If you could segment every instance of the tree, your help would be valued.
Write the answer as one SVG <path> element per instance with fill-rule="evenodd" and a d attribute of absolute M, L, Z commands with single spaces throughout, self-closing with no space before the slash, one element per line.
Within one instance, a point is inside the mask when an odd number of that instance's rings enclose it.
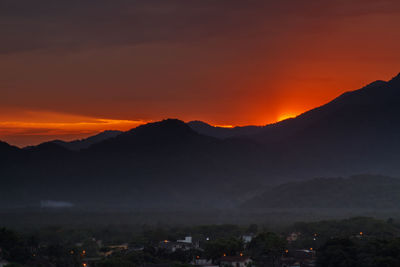
<path fill-rule="evenodd" d="M 205 244 L 205 249 L 204 253 L 207 258 L 212 260 L 215 261 L 220 258 L 224 255 L 230 256 L 234 256 L 240 254 L 244 249 L 244 244 L 242 240 L 237 238 L 230 238 L 228 239 L 217 239 L 213 241 L 210 241 Z"/>
<path fill-rule="evenodd" d="M 112 259 L 107 259 L 100 262 L 96 263 L 96 267 L 133 267 L 137 266 L 133 263 L 119 258 L 110 258 Z"/>
<path fill-rule="evenodd" d="M 257 234 L 258 230 L 258 225 L 256 224 L 251 224 L 248 228 L 246 232 L 249 234 Z"/>
<path fill-rule="evenodd" d="M 286 241 L 282 238 L 276 234 L 271 232 L 266 232 L 258 235 L 250 242 L 248 249 L 251 256 L 256 262 L 269 262 L 272 266 L 276 266 L 279 262 L 282 254 L 286 246 Z"/>
<path fill-rule="evenodd" d="M 4 228 L 0 228 L 0 248 L 2 248 L 3 257 L 8 260 L 13 262 L 25 264 L 30 258 L 30 253 L 27 247 L 22 240 L 18 234 L 10 230 Z"/>
<path fill-rule="evenodd" d="M 355 267 L 357 262 L 357 249 L 356 245 L 352 240 L 348 239 L 332 239 L 325 244 L 318 252 L 318 259 L 317 257 L 318 266 L 329 267 Z"/>

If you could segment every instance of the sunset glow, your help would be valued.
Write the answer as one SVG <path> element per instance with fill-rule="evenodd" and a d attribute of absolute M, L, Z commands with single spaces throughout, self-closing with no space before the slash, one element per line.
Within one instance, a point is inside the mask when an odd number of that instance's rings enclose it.
<path fill-rule="evenodd" d="M 227 128 L 233 128 L 236 126 L 230 125 L 213 125 L 214 127 Z"/>
<path fill-rule="evenodd" d="M 277 122 L 279 122 L 287 119 L 294 118 L 299 114 L 291 113 L 282 113 L 284 114 L 280 114 L 277 119 Z"/>
<path fill-rule="evenodd" d="M 60 6 L 55 4 L 49 9 L 41 4 L 30 5 L 32 15 L 28 16 L 13 2 L 3 7 L 3 24 L 8 26 L 0 44 L 0 139 L 15 144 L 37 143 L 42 132 L 49 138 L 73 138 L 108 129 L 125 130 L 145 122 L 177 117 L 184 121 L 199 120 L 224 127 L 251 125 L 265 125 L 289 118 L 326 103 L 347 91 L 359 89 L 375 79 L 389 80 L 400 71 L 399 49 L 400 41 L 396 30 L 400 24 L 400 5 L 398 1 L 331 1 L 324 4 L 316 1 L 256 1 L 250 5 L 245 1 L 222 1 L 183 1 L 177 6 L 168 0 L 161 3 L 145 1 L 134 3 L 117 1 L 112 8 L 104 2 L 98 3 L 96 9 L 84 5 L 79 9 L 67 4 Z M 98 24 L 88 19 L 94 13 L 107 17 L 107 27 Z M 54 27 L 31 26 L 51 20 Z M 44 111 L 44 116 L 27 114 L 27 110 Z M 65 113 L 75 117 L 72 121 L 66 121 Z M 71 24 L 71 16 L 76 23 Z"/>
<path fill-rule="evenodd" d="M 39 111 L 29 111 L 14 115 L 8 119 L 0 117 L 0 139 L 7 141 L 13 144 L 22 146 L 35 144 L 46 141 L 56 139 L 70 140 L 78 138 L 83 138 L 107 130 L 117 130 L 126 131 L 150 121 L 135 120 L 125 120 L 101 118 L 97 118 L 77 115 Z"/>

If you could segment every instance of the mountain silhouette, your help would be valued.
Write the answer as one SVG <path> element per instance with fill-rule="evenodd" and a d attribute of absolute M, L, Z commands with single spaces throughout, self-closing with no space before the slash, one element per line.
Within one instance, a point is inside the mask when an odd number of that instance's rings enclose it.
<path fill-rule="evenodd" d="M 263 126 L 248 126 L 228 128 L 213 126 L 204 122 L 200 121 L 191 121 L 187 123 L 192 129 L 201 134 L 218 138 L 222 139 L 236 137 L 251 135 L 255 135 L 263 130 Z"/>
<path fill-rule="evenodd" d="M 279 180 L 286 179 L 304 179 L 315 176 L 330 176 L 343 175 L 348 176 L 357 173 L 382 173 L 395 176 L 400 175 L 400 167 L 395 163 L 399 160 L 400 138 L 400 74 L 389 81 L 376 81 L 358 90 L 347 92 L 328 103 L 304 113 L 294 118 L 261 127 L 242 128 L 247 131 L 236 131 L 235 129 L 214 127 L 201 122 L 189 123 L 192 128 L 201 133 L 227 139 L 244 138 L 253 140 L 265 148 L 265 159 L 262 164 L 269 166 L 268 177 L 272 176 Z"/>
<path fill-rule="evenodd" d="M 372 125 L 373 123 L 384 124 L 388 124 L 392 118 L 395 118 L 400 109 L 396 106 L 400 101 L 400 74 L 388 82 L 380 81 L 374 82 L 361 89 L 345 93 L 327 104 L 304 113 L 293 119 L 286 120 L 275 124 L 265 126 L 262 132 L 255 137 L 260 141 L 268 144 L 271 137 L 274 141 L 287 138 L 301 133 L 309 127 L 312 131 L 320 130 L 320 128 L 329 129 L 340 127 L 348 132 L 355 129 L 359 126 Z M 277 138 L 278 134 L 282 138 Z"/>
<path fill-rule="evenodd" d="M 327 104 L 304 113 L 295 118 L 262 127 L 240 127 L 231 129 L 214 127 L 198 121 L 186 123 L 177 119 L 169 119 L 140 126 L 126 132 L 108 132 L 83 140 L 69 143 L 54 141 L 21 150 L 0 141 L 0 183 L 0 207 L 35 205 L 42 200 L 69 201 L 77 207 L 103 207 L 127 209 L 207 209 L 211 207 L 234 207 L 269 187 L 296 180 L 305 180 L 315 177 L 341 177 L 364 173 L 380 174 L 400 178 L 399 153 L 400 145 L 400 75 L 387 82 L 376 81 L 359 90 L 345 93 Z"/>
<path fill-rule="evenodd" d="M 351 175 L 355 173 L 383 173 L 396 176 L 400 173 L 400 168 L 395 162 L 399 161 L 400 137 L 400 77 L 396 76 L 390 82 L 378 81 L 374 82 L 359 90 L 345 93 L 327 104 L 307 112 L 295 118 L 272 125 L 266 126 L 261 133 L 251 136 L 257 141 L 264 144 L 277 153 L 282 161 L 295 163 L 290 166 L 300 173 L 304 170 L 311 168 L 315 171 L 308 172 L 307 175 Z"/>
<path fill-rule="evenodd" d="M 278 208 L 285 209 L 363 209 L 372 210 L 376 209 L 393 210 L 399 209 L 400 199 L 400 179 L 376 175 L 359 175 L 348 178 L 321 178 L 298 182 L 293 182 L 273 187 L 267 190 L 262 194 L 244 203 L 241 207 L 252 210 L 274 209 Z"/>
<path fill-rule="evenodd" d="M 88 148 L 86 152 L 93 152 L 97 153 L 104 152 L 136 152 L 140 150 L 149 151 L 153 149 L 163 149 L 170 146 L 174 149 L 177 149 L 179 145 L 186 145 L 199 143 L 200 144 L 215 141 L 213 138 L 201 135 L 194 131 L 186 124 L 184 122 L 177 119 L 167 119 L 159 122 L 149 123 L 120 134 L 114 138 L 110 138 L 95 144 Z"/>
<path fill-rule="evenodd" d="M 66 141 L 58 140 L 51 141 L 51 142 L 61 146 L 70 150 L 77 151 L 88 148 L 89 147 L 94 144 L 96 144 L 105 140 L 111 138 L 115 137 L 122 133 L 122 131 L 108 130 L 84 139 L 71 141 L 67 142 Z"/>
<path fill-rule="evenodd" d="M 4 167 L 11 163 L 18 161 L 23 157 L 23 155 L 22 151 L 18 148 L 14 146 L 12 146 L 4 142 L 0 141 L 0 169 L 3 165 Z"/>
<path fill-rule="evenodd" d="M 234 187 L 245 188 L 253 186 L 251 182 L 241 186 L 236 186 L 242 182 L 240 178 L 249 173 L 246 167 L 232 168 L 231 163 L 257 164 L 251 160 L 246 163 L 246 155 L 254 151 L 255 146 L 253 141 L 244 142 L 243 140 L 225 141 L 197 133 L 185 123 L 176 119 L 169 119 L 158 122 L 146 124 L 102 141 L 79 151 L 71 151 L 53 141 L 34 147 L 16 150 L 21 156 L 15 168 L 0 169 L 1 179 L 9 181 L 6 187 L 0 189 L 5 191 L 0 197 L 0 204 L 8 203 L 8 206 L 20 206 L 24 203 L 38 203 L 42 200 L 68 201 L 82 207 L 92 207 L 96 206 L 126 208 L 159 208 L 172 207 L 179 208 L 193 206 L 200 208 L 207 208 L 212 202 L 222 206 L 231 205 L 233 199 L 227 197 Z M 25 192 L 29 188 L 29 193 Z"/>

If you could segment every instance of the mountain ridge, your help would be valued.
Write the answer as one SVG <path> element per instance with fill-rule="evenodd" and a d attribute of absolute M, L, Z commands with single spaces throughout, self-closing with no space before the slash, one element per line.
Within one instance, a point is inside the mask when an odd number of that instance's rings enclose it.
<path fill-rule="evenodd" d="M 269 189 L 260 195 L 244 203 L 242 207 L 248 209 L 269 209 L 273 208 L 296 209 L 358 209 L 384 209 L 388 210 L 392 209 L 396 210 L 399 209 L 400 199 L 400 179 L 396 178 L 378 175 L 358 175 L 345 178 L 341 177 L 333 178 L 316 178 L 310 180 L 286 183 Z"/>
<path fill-rule="evenodd" d="M 254 135 L 261 134 L 266 129 L 279 127 L 283 125 L 289 124 L 296 119 L 306 116 L 312 112 L 318 111 L 325 106 L 340 102 L 343 98 L 352 97 L 356 94 L 364 93 L 365 91 L 379 89 L 379 88 L 388 84 L 400 84 L 400 73 L 388 81 L 377 80 L 359 89 L 345 92 L 327 103 L 320 106 L 304 112 L 298 115 L 294 118 L 291 118 L 276 122 L 264 125 L 251 125 L 228 127 L 230 128 L 224 127 L 214 126 L 206 122 L 199 120 L 193 120 L 186 123 L 191 128 L 198 133 L 222 139 L 227 138 L 242 137 L 247 136 L 254 137 Z M 44 143 L 52 142 L 65 147 L 71 150 L 75 150 L 86 149 L 91 145 L 116 136 L 124 132 L 116 130 L 106 130 L 87 138 L 70 141 L 57 140 L 47 141 Z M 136 128 L 134 128 L 125 132 L 128 132 Z"/>
<path fill-rule="evenodd" d="M 234 207 L 241 201 L 256 193 L 265 186 L 273 186 L 290 181 L 306 180 L 312 177 L 326 177 L 349 176 L 359 173 L 379 173 L 387 176 L 400 177 L 400 101 L 400 80 L 398 76 L 387 82 L 374 82 L 361 89 L 343 94 L 327 104 L 304 113 L 295 118 L 269 125 L 250 129 L 250 134 L 239 133 L 230 137 L 218 138 L 200 133 L 194 129 L 194 123 L 185 123 L 177 119 L 169 119 L 140 126 L 112 137 L 104 139 L 78 151 L 71 151 L 55 143 L 47 143 L 28 149 L 21 149 L 0 143 L 0 179 L 4 185 L 0 190 L 0 203 L 38 202 L 44 199 L 51 199 L 91 206 L 106 205 L 136 208 L 165 207 L 206 208 L 212 205 L 223 207 Z M 210 127 L 215 127 L 197 122 L 195 126 Z"/>

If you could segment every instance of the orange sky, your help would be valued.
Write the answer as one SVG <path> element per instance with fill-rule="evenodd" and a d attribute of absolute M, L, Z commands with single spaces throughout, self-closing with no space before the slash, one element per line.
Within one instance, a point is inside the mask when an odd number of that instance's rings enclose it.
<path fill-rule="evenodd" d="M 10 1 L 0 3 L 1 42 L 0 49 L 0 139 L 21 146 L 58 138 L 69 140 L 84 137 L 106 129 L 126 130 L 145 122 L 171 117 L 187 121 L 202 120 L 215 125 L 262 125 L 295 115 L 327 102 L 346 91 L 360 88 L 377 79 L 388 80 L 400 71 L 400 36 L 397 31 L 400 26 L 400 2 L 392 0 L 316 1 L 311 0 L 253 1 L 226 0 L 182 1 L 177 0 L 149 1 L 97 1 L 95 7 L 91 1 L 83 0 L 78 3 L 58 3 L 48 0 L 36 2 L 21 0 L 17 3 Z"/>

